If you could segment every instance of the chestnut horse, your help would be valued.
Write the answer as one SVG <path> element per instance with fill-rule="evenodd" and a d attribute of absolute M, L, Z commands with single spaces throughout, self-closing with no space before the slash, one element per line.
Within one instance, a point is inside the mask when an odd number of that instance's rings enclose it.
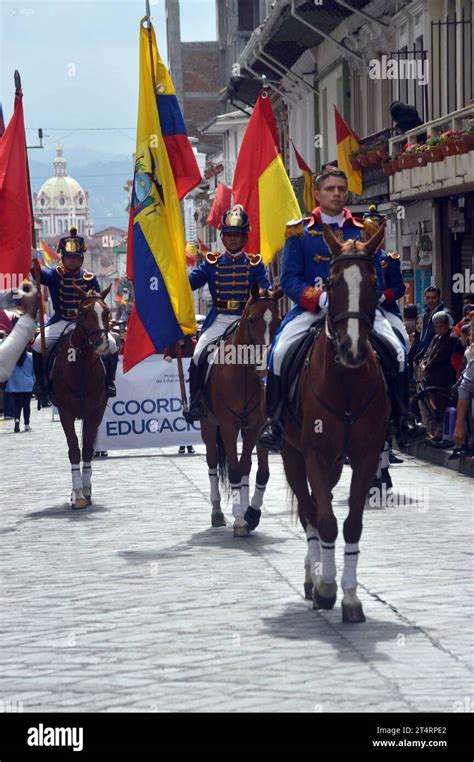
<path fill-rule="evenodd" d="M 104 366 L 99 358 L 110 351 L 109 334 L 108 335 L 110 311 L 104 300 L 110 290 L 111 286 L 100 293 L 92 291 L 87 292 L 75 286 L 81 297 L 74 329 L 63 338 L 57 354 L 52 374 L 52 387 L 51 400 L 58 410 L 61 422 L 68 444 L 68 451 L 72 474 L 72 485 L 71 502 L 73 508 L 84 508 L 92 504 L 91 491 L 91 464 L 97 432 L 103 417 L 107 401 L 106 395 Z M 80 466 L 81 454 L 74 424 L 75 419 L 83 419 L 82 466 L 82 476 Z"/>
<path fill-rule="evenodd" d="M 211 520 L 212 526 L 226 526 L 226 521 L 221 508 L 220 482 L 231 489 L 234 520 L 234 536 L 247 536 L 259 523 L 263 498 L 269 476 L 267 451 L 257 447 L 258 467 L 254 494 L 249 505 L 249 476 L 251 469 L 251 455 L 263 422 L 263 392 L 262 379 L 266 366 L 265 358 L 280 322 L 278 303 L 283 294 L 281 288 L 274 291 L 260 290 L 258 284 L 253 284 L 250 295 L 237 328 L 227 339 L 221 341 L 211 368 L 205 392 L 210 407 L 209 418 L 201 420 L 201 435 L 206 447 L 206 456 L 209 472 L 212 509 Z M 237 440 L 240 432 L 242 439 L 242 452 L 239 460 L 237 450 Z"/>
<path fill-rule="evenodd" d="M 324 225 L 325 240 L 333 255 L 327 288 L 328 304 L 325 327 L 308 352 L 298 382 L 296 414 L 285 407 L 286 432 L 282 454 L 287 480 L 297 500 L 298 514 L 306 533 L 308 550 L 305 560 L 305 596 L 313 599 L 313 608 L 331 609 L 335 605 L 337 588 L 336 580 L 335 543 L 338 531 L 337 521 L 332 508 L 332 489 L 339 482 L 344 456 L 349 455 L 352 470 L 348 513 L 343 529 L 345 544 L 344 567 L 341 583 L 343 591 L 342 618 L 344 622 L 365 622 L 361 603 L 357 595 L 357 565 L 365 501 L 375 476 L 389 421 L 389 408 L 384 379 L 368 338 L 373 325 L 377 303 L 376 276 L 372 255 L 380 247 L 384 233 L 383 225 L 368 242 L 339 241 L 329 226 Z"/>

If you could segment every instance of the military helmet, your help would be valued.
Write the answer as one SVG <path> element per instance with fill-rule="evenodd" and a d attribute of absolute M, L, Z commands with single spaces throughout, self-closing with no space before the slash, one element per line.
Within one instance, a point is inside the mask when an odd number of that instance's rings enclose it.
<path fill-rule="evenodd" d="M 244 235 L 248 233 L 250 228 L 249 219 L 242 205 L 238 204 L 231 209 L 225 212 L 224 213 L 221 220 L 221 233 L 239 233 Z"/>

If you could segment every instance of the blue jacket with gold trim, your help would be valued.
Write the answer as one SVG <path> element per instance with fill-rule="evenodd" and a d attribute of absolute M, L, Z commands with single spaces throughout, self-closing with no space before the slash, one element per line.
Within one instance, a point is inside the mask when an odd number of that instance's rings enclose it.
<path fill-rule="evenodd" d="M 213 301 L 213 305 L 206 318 L 202 328 L 202 332 L 211 325 L 219 314 L 234 315 L 238 318 L 242 313 L 252 284 L 256 282 L 262 289 L 270 289 L 271 285 L 265 267 L 259 254 L 248 254 L 243 252 L 236 256 L 232 256 L 228 252 L 222 253 L 207 252 L 204 261 L 189 274 L 189 281 L 193 291 L 208 284 Z"/>
<path fill-rule="evenodd" d="M 313 311 L 317 310 L 319 296 L 317 290 L 323 287 L 329 276 L 330 267 L 333 256 L 324 240 L 319 208 L 317 208 L 309 220 L 303 225 L 303 235 L 290 235 L 285 244 L 282 263 L 281 284 L 285 294 L 296 304 L 287 314 L 279 330 L 297 315 L 308 310 Z M 363 230 L 363 224 L 354 218 L 348 209 L 344 209 L 345 222 L 341 228 L 336 224 L 330 226 L 334 232 L 345 240 L 350 239 L 358 239 Z M 374 254 L 374 263 L 378 280 L 377 289 L 379 298 L 385 289 L 381 263 L 382 249 Z"/>
<path fill-rule="evenodd" d="M 401 318 L 401 313 L 396 301 L 401 298 L 405 293 L 406 289 L 401 270 L 400 256 L 394 252 L 388 253 L 383 252 L 381 258 L 381 263 L 384 280 L 384 289 L 383 293 L 385 298 L 381 306 L 384 311 L 387 311 Z"/>
<path fill-rule="evenodd" d="M 82 269 L 71 273 L 61 265 L 54 269 L 48 268 L 41 268 L 41 284 L 48 287 L 51 297 L 55 314 L 48 321 L 47 325 L 51 325 L 61 320 L 67 320 L 71 321 L 75 320 L 77 308 L 81 300 L 80 294 L 75 291 L 73 284 L 74 284 L 87 291 L 92 289 L 96 291 L 100 291 L 100 285 L 95 275 Z"/>

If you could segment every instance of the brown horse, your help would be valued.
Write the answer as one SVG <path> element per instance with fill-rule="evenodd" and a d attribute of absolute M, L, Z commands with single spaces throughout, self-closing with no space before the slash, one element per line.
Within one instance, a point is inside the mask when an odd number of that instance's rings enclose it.
<path fill-rule="evenodd" d="M 87 292 L 75 286 L 82 298 L 78 309 L 75 327 L 61 342 L 52 373 L 52 387 L 51 400 L 58 410 L 61 422 L 68 444 L 68 451 L 72 474 L 72 485 L 71 502 L 73 508 L 84 508 L 92 503 L 91 492 L 91 464 L 97 432 L 103 417 L 107 401 L 104 380 L 105 373 L 100 357 L 108 353 L 110 348 L 108 331 L 110 312 L 104 300 L 110 290 L 111 286 L 100 293 L 91 291 Z M 82 476 L 80 466 L 81 454 L 74 424 L 75 419 L 83 419 L 82 466 Z"/>
<path fill-rule="evenodd" d="M 247 536 L 259 523 L 263 498 L 269 476 L 267 451 L 257 447 L 258 466 L 255 491 L 250 504 L 249 495 L 249 476 L 251 469 L 251 456 L 258 434 L 263 423 L 263 397 L 262 376 L 265 371 L 265 358 L 280 322 L 278 303 L 283 294 L 281 288 L 274 291 L 260 290 L 258 284 L 253 284 L 250 296 L 236 330 L 220 344 L 210 372 L 206 388 L 206 396 L 210 405 L 209 418 L 201 420 L 201 435 L 205 444 L 211 491 L 212 512 L 211 519 L 212 526 L 225 526 L 226 522 L 221 507 L 221 496 L 219 490 L 219 478 L 225 486 L 230 482 L 234 520 L 234 536 Z M 237 440 L 240 432 L 242 439 L 242 452 L 239 460 L 237 450 Z"/>
<path fill-rule="evenodd" d="M 380 247 L 384 233 L 384 226 L 365 244 L 353 241 L 339 242 L 329 226 L 324 225 L 324 237 L 333 255 L 327 288 L 328 306 L 325 327 L 308 352 L 298 383 L 296 414 L 285 407 L 286 431 L 282 454 L 287 480 L 297 500 L 299 517 L 307 536 L 308 550 L 305 561 L 305 592 L 307 598 L 313 598 L 313 608 L 332 609 L 336 600 L 335 543 L 338 531 L 336 518 L 332 508 L 332 489 L 339 482 L 345 454 L 349 456 L 352 469 L 348 515 L 344 523 L 345 555 L 341 584 L 343 589 L 342 612 L 344 622 L 361 622 L 365 620 L 361 603 L 357 596 L 357 564 L 365 501 L 375 476 L 389 421 L 389 406 L 382 374 L 368 338 L 373 325 L 377 303 L 376 276 L 372 255 Z"/>

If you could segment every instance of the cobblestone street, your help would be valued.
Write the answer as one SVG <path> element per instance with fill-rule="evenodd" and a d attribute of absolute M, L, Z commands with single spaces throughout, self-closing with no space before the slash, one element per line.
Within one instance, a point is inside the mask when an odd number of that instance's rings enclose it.
<path fill-rule="evenodd" d="M 114 453 L 93 463 L 93 506 L 82 513 L 69 508 L 70 472 L 61 424 L 51 421 L 51 410 L 33 411 L 31 433 L 12 434 L 13 421 L 0 421 L 2 540 L 1 702 L 22 702 L 23 711 L 204 711 L 339 712 L 472 711 L 472 481 L 467 477 L 404 456 L 404 464 L 392 467 L 394 491 L 418 489 L 420 498 L 366 511 L 359 566 L 360 594 L 367 620 L 362 626 L 341 623 L 340 595 L 334 611 L 316 613 L 303 595 L 304 535 L 292 517 L 280 456 L 270 456 L 271 475 L 260 526 L 249 539 L 233 538 L 230 503 L 226 511 L 229 527 L 211 529 L 208 477 L 202 444 L 195 455 L 178 456 L 175 451 L 153 450 Z M 346 466 L 334 496 L 340 529 L 337 558 L 342 563 L 342 530 L 350 471 Z"/>

